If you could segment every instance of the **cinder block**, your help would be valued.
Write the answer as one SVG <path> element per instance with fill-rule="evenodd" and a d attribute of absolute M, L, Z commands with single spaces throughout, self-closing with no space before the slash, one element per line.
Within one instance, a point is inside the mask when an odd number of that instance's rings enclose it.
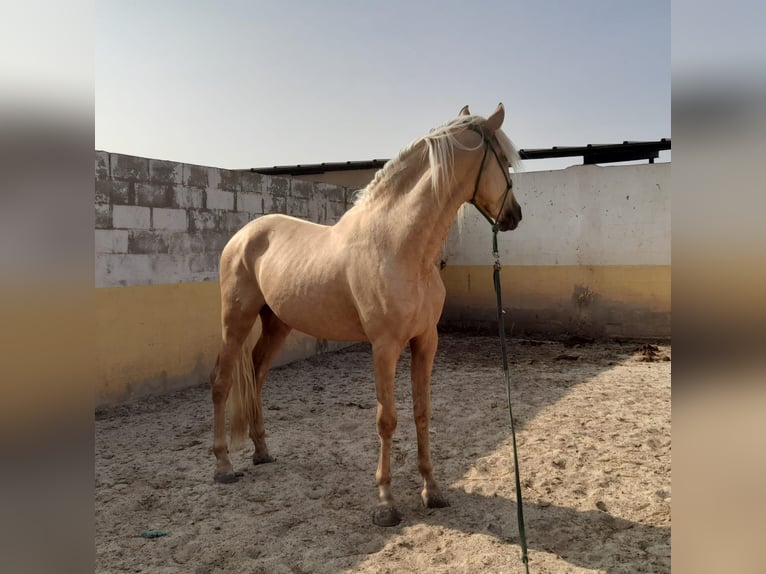
<path fill-rule="evenodd" d="M 165 231 L 161 232 L 164 236 L 167 242 L 168 249 L 168 253 L 174 255 L 183 254 L 187 254 L 204 251 L 204 244 L 198 240 L 199 232 L 180 231 L 176 232 Z"/>
<path fill-rule="evenodd" d="M 95 177 L 97 181 L 101 181 L 109 179 L 109 170 L 110 166 L 109 161 L 109 153 L 102 151 L 95 151 Z"/>
<path fill-rule="evenodd" d="M 178 185 L 183 185 L 183 165 L 176 162 L 152 159 L 149 159 L 149 180 L 154 183 Z"/>
<path fill-rule="evenodd" d="M 95 182 L 95 203 L 109 203 L 125 205 L 133 203 L 134 195 L 133 190 L 134 183 L 125 181 L 115 181 L 110 179 L 102 180 L 97 179 Z"/>
<path fill-rule="evenodd" d="M 106 287 L 151 284 L 154 276 L 152 262 L 149 255 L 119 254 L 98 254 L 96 258 L 95 273 L 96 287 Z"/>
<path fill-rule="evenodd" d="M 206 188 L 209 184 L 209 168 L 201 166 L 186 164 L 182 164 L 182 170 L 183 176 L 182 180 L 183 184 L 189 187 L 200 188 Z"/>
<path fill-rule="evenodd" d="M 128 230 L 95 229 L 95 253 L 126 253 L 128 250 Z"/>
<path fill-rule="evenodd" d="M 231 238 L 231 232 L 211 231 L 196 231 L 192 233 L 179 233 L 181 232 L 168 233 L 169 245 L 169 254 L 178 254 L 213 253 L 216 257 L 220 257 L 220 253 Z"/>
<path fill-rule="evenodd" d="M 230 170 L 219 169 L 218 171 L 219 183 L 217 187 L 220 189 L 236 192 L 241 190 L 241 172 Z"/>
<path fill-rule="evenodd" d="M 204 246 L 203 252 L 211 253 L 215 255 L 215 257 L 219 258 L 221 252 L 231 238 L 231 232 L 217 232 L 211 231 L 209 232 L 202 232 L 201 236 Z M 217 271 L 217 262 L 215 268 Z"/>
<path fill-rule="evenodd" d="M 217 212 L 206 210 L 188 210 L 189 218 L 189 231 L 194 232 L 194 231 L 217 230 L 219 229 L 219 213 Z"/>
<path fill-rule="evenodd" d="M 259 193 L 248 193 L 242 192 L 237 194 L 237 211 L 246 212 L 253 214 L 263 214 L 263 196 Z"/>
<path fill-rule="evenodd" d="M 208 188 L 206 192 L 207 200 L 206 208 L 211 209 L 234 210 L 234 192 L 226 191 L 216 189 Z"/>
<path fill-rule="evenodd" d="M 168 232 L 149 230 L 130 230 L 128 238 L 127 252 L 134 254 L 147 254 L 168 253 L 170 242 L 168 236 Z"/>
<path fill-rule="evenodd" d="M 222 226 L 225 231 L 232 232 L 236 232 L 251 220 L 251 218 L 249 214 L 245 212 L 227 212 L 223 214 L 223 224 Z"/>
<path fill-rule="evenodd" d="M 328 220 L 332 220 L 337 221 L 346 212 L 345 204 L 333 201 L 327 201 L 327 216 Z"/>
<path fill-rule="evenodd" d="M 153 213 L 153 227 L 156 229 L 179 230 L 184 230 L 188 229 L 187 211 L 182 209 L 160 208 L 154 208 Z"/>
<path fill-rule="evenodd" d="M 134 181 L 147 181 L 149 174 L 149 159 L 119 154 L 110 154 L 111 172 L 111 178 L 116 179 Z"/>
<path fill-rule="evenodd" d="M 278 196 L 268 195 L 264 195 L 264 213 L 287 213 L 287 198 Z"/>
<path fill-rule="evenodd" d="M 296 179 L 290 179 L 290 196 L 296 198 L 303 199 L 307 199 L 313 196 L 314 192 L 314 187 L 313 182 Z"/>
<path fill-rule="evenodd" d="M 221 185 L 221 170 L 217 168 L 206 168 L 208 175 L 208 180 L 207 189 L 220 189 Z"/>
<path fill-rule="evenodd" d="M 135 183 L 135 190 L 136 204 L 149 207 L 172 207 L 174 198 L 174 190 L 172 184 Z"/>
<path fill-rule="evenodd" d="M 322 182 L 316 182 L 314 186 L 315 195 L 324 197 L 328 200 L 345 203 L 346 199 L 346 188 L 344 187 Z"/>
<path fill-rule="evenodd" d="M 317 194 L 308 200 L 308 219 L 311 221 L 324 224 L 326 220 L 326 208 L 327 200 L 322 194 Z"/>
<path fill-rule="evenodd" d="M 308 218 L 308 208 L 308 200 L 290 197 L 291 198 L 287 198 L 287 214 L 296 217 Z"/>
<path fill-rule="evenodd" d="M 108 229 L 112 228 L 112 206 L 106 202 L 101 204 L 97 203 L 95 206 L 95 227 L 98 229 Z"/>
<path fill-rule="evenodd" d="M 276 177 L 270 177 L 267 183 L 267 187 L 265 191 L 265 196 L 279 197 L 286 198 L 289 194 L 290 179 L 289 178 L 274 176 Z"/>
<path fill-rule="evenodd" d="M 95 182 L 95 189 L 94 202 L 98 204 L 110 203 L 111 187 L 111 181 L 107 179 L 105 180 L 101 180 L 96 177 Z"/>
<path fill-rule="evenodd" d="M 198 279 L 188 272 L 188 259 L 194 255 L 186 254 L 180 255 L 160 254 L 152 256 L 155 269 L 156 283 L 175 283 L 192 282 Z"/>
<path fill-rule="evenodd" d="M 194 208 L 199 209 L 204 207 L 204 193 L 202 189 L 183 187 L 175 187 L 173 190 L 173 198 L 172 207 L 181 208 L 185 209 L 190 208 Z"/>
<path fill-rule="evenodd" d="M 219 262 L 220 258 L 218 253 L 200 253 L 190 255 L 186 260 L 188 266 L 188 270 L 195 278 L 194 280 L 216 279 L 218 275 Z"/>
<path fill-rule="evenodd" d="M 245 193 L 262 193 L 265 188 L 265 181 L 269 179 L 268 176 L 252 172 L 244 172 L 241 176 L 241 191 Z"/>
<path fill-rule="evenodd" d="M 122 205 L 135 205 L 136 199 L 135 189 L 136 183 L 131 182 L 111 181 L 110 199 L 111 203 Z"/>
<path fill-rule="evenodd" d="M 112 215 L 113 227 L 123 229 L 149 229 L 151 226 L 151 211 L 149 207 L 121 205 L 114 205 Z"/>

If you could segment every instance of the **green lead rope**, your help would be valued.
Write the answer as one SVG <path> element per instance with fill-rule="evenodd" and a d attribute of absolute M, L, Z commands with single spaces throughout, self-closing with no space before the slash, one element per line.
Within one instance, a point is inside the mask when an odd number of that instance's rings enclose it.
<path fill-rule="evenodd" d="M 493 276 L 497 301 L 498 323 L 502 354 L 502 362 L 504 374 L 507 402 L 511 426 L 515 476 L 515 485 L 517 497 L 517 518 L 522 556 L 522 561 L 525 566 L 526 573 L 529 574 L 529 568 L 526 536 L 523 512 L 523 508 L 519 466 L 514 421 L 511 400 L 511 393 L 504 320 L 504 313 L 502 305 L 502 297 L 500 279 L 501 264 L 500 263 L 497 237 L 498 231 L 497 224 L 493 222 L 492 228 L 493 234 L 492 244 L 493 256 L 495 260 Z"/>

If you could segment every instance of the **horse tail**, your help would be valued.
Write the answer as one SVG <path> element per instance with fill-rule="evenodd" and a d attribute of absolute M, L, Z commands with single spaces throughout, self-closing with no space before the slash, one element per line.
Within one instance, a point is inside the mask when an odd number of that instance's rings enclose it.
<path fill-rule="evenodd" d="M 230 444 L 233 451 L 243 449 L 249 429 L 254 427 L 256 419 L 258 406 L 256 398 L 256 383 L 254 373 L 254 366 L 250 346 L 246 339 L 240 348 L 232 372 L 232 385 L 227 404 L 230 414 Z"/>

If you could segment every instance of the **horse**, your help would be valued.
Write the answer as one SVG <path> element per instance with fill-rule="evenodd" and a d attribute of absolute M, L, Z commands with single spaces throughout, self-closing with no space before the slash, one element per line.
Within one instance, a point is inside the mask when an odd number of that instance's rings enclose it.
<path fill-rule="evenodd" d="M 292 328 L 322 340 L 371 342 L 377 403 L 376 424 L 380 442 L 376 481 L 379 500 L 372 513 L 373 524 L 392 527 L 402 520 L 392 495 L 390 461 L 393 434 L 397 425 L 394 391 L 395 368 L 406 345 L 410 345 L 412 397 L 417 439 L 418 469 L 423 479 L 422 502 L 429 509 L 450 506 L 434 477 L 429 445 L 430 379 L 438 342 L 437 325 L 442 312 L 446 292 L 436 264 L 447 235 L 463 204 L 471 203 L 501 231 L 516 229 L 523 215 L 514 195 L 509 167 L 519 166 L 519 153 L 501 129 L 505 114 L 502 102 L 488 118 L 472 115 L 464 105 L 457 117 L 409 144 L 383 166 L 336 224 L 327 226 L 279 214 L 267 214 L 246 224 L 229 240 L 220 257 L 220 279 L 222 338 L 218 359 L 211 375 L 214 422 L 215 482 L 230 483 L 239 479 L 229 458 L 226 434 L 226 403 L 231 394 L 231 442 L 241 444 L 248 432 L 254 446 L 253 464 L 274 462 L 266 445 L 261 392 L 271 364 Z M 258 317 L 262 323 L 261 335 L 251 352 L 246 340 Z"/>

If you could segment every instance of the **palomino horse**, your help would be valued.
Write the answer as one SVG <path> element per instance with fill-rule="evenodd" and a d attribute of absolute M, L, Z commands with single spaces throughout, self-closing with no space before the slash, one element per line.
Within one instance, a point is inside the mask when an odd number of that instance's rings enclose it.
<path fill-rule="evenodd" d="M 508 166 L 519 161 L 519 155 L 501 129 L 505 111 L 501 103 L 487 119 L 470 114 L 466 105 L 458 117 L 413 142 L 380 170 L 349 211 L 333 226 L 320 225 L 279 214 L 266 215 L 247 224 L 232 237 L 220 255 L 220 283 L 222 303 L 222 346 L 211 378 L 214 407 L 214 451 L 217 461 L 215 480 L 224 483 L 238 480 L 229 458 L 225 430 L 226 402 L 232 388 L 231 442 L 242 442 L 247 431 L 255 446 L 254 465 L 273 461 L 266 446 L 261 393 L 270 365 L 292 328 L 317 338 L 344 341 L 369 341 L 372 345 L 377 401 L 377 429 L 381 443 L 376 478 L 380 500 L 373 513 L 373 523 L 389 527 L 401 521 L 391 493 L 390 453 L 397 417 L 395 410 L 394 379 L 398 357 L 408 343 L 411 349 L 412 396 L 417 434 L 418 467 L 424 481 L 421 499 L 428 508 L 449 505 L 433 477 L 429 446 L 430 378 L 437 345 L 437 326 L 445 298 L 445 289 L 435 263 L 460 206 L 470 201 L 503 231 L 516 228 L 523 215 L 513 195 Z M 263 331 L 251 354 L 246 340 L 259 315 Z"/>

